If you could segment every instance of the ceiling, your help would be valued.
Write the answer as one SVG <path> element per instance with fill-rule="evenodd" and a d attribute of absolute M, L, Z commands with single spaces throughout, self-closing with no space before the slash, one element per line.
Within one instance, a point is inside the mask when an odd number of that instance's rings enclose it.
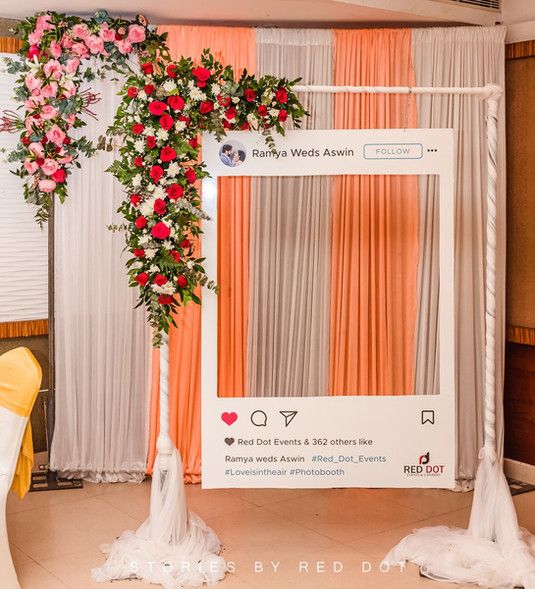
<path fill-rule="evenodd" d="M 90 14 L 101 8 L 105 8 L 113 15 L 131 16 L 142 12 L 152 23 L 212 23 L 285 24 L 310 23 L 315 25 L 340 23 L 345 24 L 358 23 L 362 25 L 383 23 L 394 24 L 410 24 L 440 22 L 474 22 L 463 18 L 463 8 L 449 5 L 445 13 L 443 4 L 434 0 L 343 0 L 181 0 L 156 1 L 152 0 L 59 0 L 46 0 L 46 9 L 83 15 Z M 21 18 L 37 11 L 44 2 L 33 0 L 20 0 L 16 1 L 0 0 L 0 18 Z M 454 15 L 460 16 L 455 21 Z"/>

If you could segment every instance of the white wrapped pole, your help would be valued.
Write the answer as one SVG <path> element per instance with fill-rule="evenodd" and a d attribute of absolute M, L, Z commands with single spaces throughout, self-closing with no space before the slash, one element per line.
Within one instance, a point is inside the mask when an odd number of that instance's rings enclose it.
<path fill-rule="evenodd" d="M 135 531 L 124 531 L 112 544 L 101 547 L 108 557 L 103 566 L 92 570 L 93 580 L 103 582 L 122 579 L 139 578 L 149 583 L 160 584 L 166 589 L 177 589 L 189 586 L 197 587 L 205 584 L 214 584 L 225 576 L 225 562 L 219 555 L 221 544 L 215 533 L 197 516 L 188 510 L 186 498 L 181 457 L 169 435 L 168 336 L 164 333 L 160 356 L 160 428 L 157 444 L 157 452 L 152 479 L 149 518 Z"/>
<path fill-rule="evenodd" d="M 487 152 L 488 174 L 487 203 L 486 288 L 485 402 L 484 423 L 484 446 L 480 454 L 480 461 L 475 482 L 474 497 L 468 530 L 443 526 L 423 528 L 406 537 L 387 555 L 385 560 L 393 565 L 407 560 L 420 565 L 423 574 L 433 579 L 459 583 L 472 583 L 484 587 L 499 589 L 511 589 L 515 587 L 535 589 L 535 537 L 527 531 L 519 528 L 514 505 L 498 454 L 496 435 L 495 331 L 496 319 L 496 224 L 498 108 L 502 88 L 495 86 L 487 97 Z"/>

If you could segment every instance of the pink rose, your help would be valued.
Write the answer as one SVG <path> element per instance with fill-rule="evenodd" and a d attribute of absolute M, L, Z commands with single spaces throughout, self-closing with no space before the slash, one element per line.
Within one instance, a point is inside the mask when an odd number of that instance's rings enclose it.
<path fill-rule="evenodd" d="M 65 67 L 66 72 L 70 74 L 76 73 L 80 65 L 80 60 L 77 58 L 72 58 L 67 61 Z"/>
<path fill-rule="evenodd" d="M 115 39 L 115 31 L 109 27 L 107 23 L 103 23 L 100 30 L 99 34 L 102 39 L 106 42 L 113 42 Z"/>
<path fill-rule="evenodd" d="M 73 37 L 77 37 L 83 40 L 85 40 L 89 37 L 90 33 L 89 29 L 88 29 L 87 25 L 83 24 L 76 24 L 72 29 L 72 33 Z"/>
<path fill-rule="evenodd" d="M 51 17 L 49 14 L 45 14 L 40 16 L 37 18 L 36 26 L 36 30 L 41 32 L 45 30 L 51 30 L 55 27 L 51 24 Z"/>
<path fill-rule="evenodd" d="M 37 157 L 43 157 L 44 155 L 44 149 L 43 145 L 39 142 L 33 142 L 28 146 L 28 150 Z"/>
<path fill-rule="evenodd" d="M 66 164 L 71 162 L 73 158 L 73 156 L 69 155 L 62 157 L 57 160 L 59 164 Z"/>
<path fill-rule="evenodd" d="M 116 40 L 115 43 L 118 49 L 121 54 L 126 54 L 131 53 L 133 49 L 131 44 L 128 40 L 124 39 L 120 40 Z"/>
<path fill-rule="evenodd" d="M 38 186 L 40 191 L 42 192 L 49 193 L 54 191 L 56 187 L 57 186 L 55 181 L 48 179 L 43 179 L 39 181 Z"/>
<path fill-rule="evenodd" d="M 47 139 L 58 146 L 62 146 L 66 135 L 58 125 L 54 124 L 49 130 L 46 134 Z"/>
<path fill-rule="evenodd" d="M 55 97 L 57 93 L 58 87 L 56 82 L 50 82 L 52 83 L 46 85 L 41 88 L 41 95 L 46 98 L 48 98 Z"/>
<path fill-rule="evenodd" d="M 54 160 L 47 157 L 41 167 L 44 174 L 48 176 L 50 176 L 55 173 L 58 169 L 59 167 L 58 163 Z"/>
<path fill-rule="evenodd" d="M 28 42 L 32 45 L 37 45 L 40 43 L 42 36 L 42 32 L 38 31 L 34 31 L 28 35 Z"/>
<path fill-rule="evenodd" d="M 91 35 L 86 39 L 86 43 L 89 49 L 92 54 L 98 54 L 104 52 L 104 43 L 103 39 L 95 35 Z"/>
<path fill-rule="evenodd" d="M 68 115 L 64 114 L 62 118 L 70 125 L 73 126 L 76 120 L 76 117 L 74 113 L 69 113 Z"/>
<path fill-rule="evenodd" d="M 144 41 L 146 37 L 144 28 L 142 26 L 135 24 L 129 25 L 128 34 L 128 40 L 132 43 L 140 43 Z"/>
<path fill-rule="evenodd" d="M 57 80 L 57 79 L 61 78 L 62 74 L 62 67 L 60 63 L 56 60 L 51 60 L 46 62 L 43 68 L 46 77 L 51 77 Z"/>
<path fill-rule="evenodd" d="M 40 111 L 41 117 L 46 120 L 50 120 L 56 118 L 58 115 L 58 110 L 53 107 L 53 106 L 49 104 L 44 104 L 46 105 L 43 105 Z"/>
<path fill-rule="evenodd" d="M 60 42 L 61 46 L 66 49 L 68 49 L 72 48 L 73 42 L 72 37 L 67 34 L 65 34 L 62 38 Z"/>
<path fill-rule="evenodd" d="M 51 55 L 56 59 L 60 57 L 62 53 L 62 49 L 60 44 L 56 41 L 51 41 L 49 49 Z"/>
<path fill-rule="evenodd" d="M 74 54 L 80 57 L 84 57 L 88 55 L 89 51 L 88 47 L 82 42 L 76 42 L 72 45 L 71 49 Z"/>
<path fill-rule="evenodd" d="M 34 161 L 29 160 L 25 159 L 23 164 L 26 170 L 32 175 L 35 173 L 38 168 L 38 164 Z"/>
<path fill-rule="evenodd" d="M 40 89 L 42 85 L 42 81 L 38 78 L 32 73 L 30 71 L 25 77 L 25 84 L 27 88 L 31 91 L 35 90 Z"/>
<path fill-rule="evenodd" d="M 76 86 L 72 80 L 67 80 L 69 81 L 65 82 L 62 88 L 62 92 L 64 96 L 68 98 L 75 95 L 77 90 Z"/>

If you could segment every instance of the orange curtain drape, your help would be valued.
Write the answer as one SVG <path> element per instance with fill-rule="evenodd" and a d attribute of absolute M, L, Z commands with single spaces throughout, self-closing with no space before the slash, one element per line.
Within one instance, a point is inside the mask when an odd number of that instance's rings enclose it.
<path fill-rule="evenodd" d="M 250 180 L 241 178 L 226 178 L 219 181 L 218 225 L 219 235 L 219 263 L 218 282 L 221 286 L 218 302 L 219 310 L 219 372 L 218 377 L 220 394 L 228 396 L 244 396 L 245 382 L 248 284 L 249 199 Z M 201 473 L 200 371 L 200 307 L 190 303 L 176 318 L 178 327 L 171 330 L 169 340 L 170 433 L 182 456 L 186 482 L 199 482 Z M 244 68 L 254 74 L 256 63 L 255 33 L 253 28 L 192 26 L 161 26 L 158 31 L 168 33 L 167 41 L 173 58 L 189 56 L 198 62 L 203 49 L 209 48 L 217 59 L 226 65 L 231 65 L 239 72 Z M 148 472 L 151 472 L 156 452 L 156 439 L 158 434 L 159 372 L 159 352 L 153 352 L 153 361 Z"/>
<path fill-rule="evenodd" d="M 413 176 L 336 176 L 333 185 L 332 277 L 330 348 L 330 395 L 354 395 L 413 394 L 414 336 L 417 300 L 418 228 L 418 193 L 417 178 Z M 391 86 L 414 86 L 414 75 L 411 56 L 411 32 L 407 29 L 391 30 L 333 30 L 335 62 L 334 85 Z M 411 97 L 398 95 L 361 95 L 339 94 L 335 100 L 335 127 L 341 129 L 386 128 L 415 127 L 417 118 L 415 101 Z"/>

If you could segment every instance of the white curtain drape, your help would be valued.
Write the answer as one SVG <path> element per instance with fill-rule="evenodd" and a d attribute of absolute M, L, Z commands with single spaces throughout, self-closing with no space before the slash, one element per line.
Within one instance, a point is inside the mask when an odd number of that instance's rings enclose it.
<path fill-rule="evenodd" d="M 312 396 L 328 394 L 328 366 L 330 286 L 331 196 L 331 179 L 327 177 L 272 177 L 252 179 L 250 206 L 250 290 L 248 344 L 248 390 L 250 396 Z M 332 35 L 328 30 L 257 29 L 257 71 L 259 75 L 268 73 L 293 79 L 301 77 L 305 84 L 332 84 Z M 311 117 L 305 119 L 303 128 L 332 128 L 332 95 L 304 94 L 301 98 Z"/>
<path fill-rule="evenodd" d="M 145 474 L 148 439 L 148 424 L 150 361 L 150 331 L 146 323 L 143 308 L 134 309 L 136 302 L 136 290 L 128 286 L 126 274 L 123 233 L 109 231 L 108 225 L 121 223 L 121 217 L 116 211 L 124 196 L 119 183 L 106 170 L 118 154 L 99 150 L 94 157 L 82 160 L 82 166 L 69 177 L 69 195 L 64 205 L 56 206 L 55 229 L 56 424 L 52 447 L 51 467 L 70 477 L 75 476 L 98 482 L 141 481 Z M 81 132 L 93 140 L 102 135 L 112 120 L 119 102 L 120 81 L 112 81 L 110 73 L 108 79 L 91 82 L 92 91 L 101 95 L 101 100 L 91 108 L 97 115 L 97 120 L 90 119 Z"/>
<path fill-rule="evenodd" d="M 467 96 L 419 95 L 418 100 L 419 127 L 453 127 L 457 134 L 456 165 L 456 248 L 455 255 L 457 363 L 458 487 L 465 490 L 472 487 L 478 463 L 478 454 L 483 438 L 483 412 L 485 337 L 485 266 L 486 184 L 487 176 L 485 130 L 485 103 L 476 98 Z M 504 88 L 504 57 L 505 27 L 463 27 L 416 29 L 412 31 L 415 77 L 417 86 L 481 86 L 495 82 Z M 432 177 L 420 180 L 420 242 L 418 315 L 415 354 L 415 393 L 436 390 L 438 370 L 436 348 L 438 321 L 438 259 L 436 255 L 438 235 L 438 193 L 436 181 Z M 496 362 L 498 446 L 503 449 L 502 383 L 503 379 L 505 301 L 505 219 L 506 213 L 504 100 L 502 99 L 499 126 L 498 179 Z"/>

